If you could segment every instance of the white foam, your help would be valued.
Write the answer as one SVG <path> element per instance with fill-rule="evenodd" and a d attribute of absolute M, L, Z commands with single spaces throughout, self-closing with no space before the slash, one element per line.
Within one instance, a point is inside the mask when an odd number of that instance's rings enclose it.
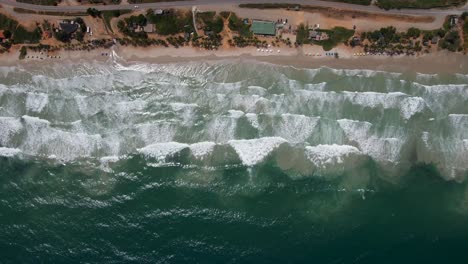
<path fill-rule="evenodd" d="M 38 113 L 42 112 L 43 108 L 48 104 L 49 100 L 49 99 L 47 94 L 39 93 L 38 94 L 34 93 L 28 93 L 26 99 L 26 110 L 32 112 Z"/>
<path fill-rule="evenodd" d="M 216 145 L 214 142 L 199 142 L 190 145 L 190 149 L 192 154 L 193 155 L 197 158 L 202 158 L 212 153 L 213 150 Z"/>
<path fill-rule="evenodd" d="M 20 154 L 21 154 L 21 150 L 16 148 L 10 148 L 0 147 L 0 156 L 3 157 L 11 157 L 16 156 Z"/>
<path fill-rule="evenodd" d="M 244 112 L 243 111 L 235 110 L 228 110 L 229 115 L 234 118 L 239 118 L 243 116 L 244 116 Z"/>
<path fill-rule="evenodd" d="M 400 113 L 403 118 L 407 120 L 411 118 L 414 115 L 418 113 L 423 112 L 426 106 L 424 99 L 419 97 L 408 97 L 404 99 L 403 99 L 400 104 L 401 105 L 400 109 Z"/>
<path fill-rule="evenodd" d="M 244 165 L 248 166 L 252 166 L 257 164 L 261 162 L 269 155 L 278 147 L 282 144 L 288 142 L 284 139 L 279 137 L 267 137 L 263 138 L 246 140 L 231 140 L 227 143 L 231 145 L 239 156 Z"/>
<path fill-rule="evenodd" d="M 165 143 L 159 143 L 153 144 L 137 150 L 139 152 L 148 157 L 151 157 L 156 159 L 159 161 L 163 162 L 167 158 L 173 156 L 178 153 L 184 149 L 189 147 L 189 145 L 181 143 L 175 142 L 169 142 Z"/>
<path fill-rule="evenodd" d="M 371 130 L 372 124 L 365 122 L 361 122 L 359 121 L 342 119 L 337 121 L 340 125 L 349 141 L 357 143 L 360 150 L 367 155 L 368 155 L 377 161 L 383 161 L 393 163 L 398 162 L 403 145 L 405 141 L 405 134 L 399 134 L 394 137 L 380 137 L 372 133 Z M 395 134 L 395 132 L 389 131 L 390 134 Z"/>
<path fill-rule="evenodd" d="M 259 129 L 259 123 L 257 114 L 251 113 L 247 113 L 246 116 L 247 119 L 253 128 L 258 129 Z"/>
<path fill-rule="evenodd" d="M 331 145 L 326 145 L 310 146 L 306 147 L 306 156 L 318 167 L 323 167 L 326 165 L 334 165 L 343 163 L 346 158 L 351 155 L 360 155 L 362 154 L 360 150 L 353 146 L 345 145 L 338 145 L 335 144 Z"/>
<path fill-rule="evenodd" d="M 5 146 L 11 146 L 13 143 L 13 139 L 15 135 L 19 134 L 21 130 L 23 127 L 19 119 L 10 117 L 0 117 L 0 145 Z"/>

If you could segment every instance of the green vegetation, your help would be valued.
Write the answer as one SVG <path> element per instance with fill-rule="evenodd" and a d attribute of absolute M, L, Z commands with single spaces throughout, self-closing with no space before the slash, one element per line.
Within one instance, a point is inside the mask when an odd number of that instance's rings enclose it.
<path fill-rule="evenodd" d="M 418 40 L 414 41 L 410 39 L 416 39 L 420 37 L 421 31 L 418 29 L 412 28 L 405 32 L 397 32 L 395 27 L 390 26 L 390 27 L 381 28 L 381 29 L 370 32 L 365 32 L 361 34 L 361 40 L 367 39 L 371 45 L 365 44 L 364 47 L 364 51 L 369 52 L 373 54 L 378 53 L 387 53 L 391 55 L 406 54 L 413 54 L 422 50 L 421 41 Z M 425 32 L 425 38 L 429 41 L 434 36 L 434 32 Z"/>
<path fill-rule="evenodd" d="M 27 48 L 24 46 L 22 46 L 20 50 L 20 52 L 19 59 L 21 60 L 25 58 L 27 54 Z"/>
<path fill-rule="evenodd" d="M 303 6 L 299 4 L 291 3 L 259 3 L 257 4 L 253 3 L 249 3 L 247 4 L 240 4 L 239 7 L 243 8 L 247 8 L 268 9 L 299 9 L 307 7 L 308 6 Z M 362 5 L 370 5 L 372 1 L 370 0 L 324 0 L 322 1 L 339 2 Z"/>
<path fill-rule="evenodd" d="M 139 39 L 147 39 L 148 37 L 146 32 L 140 31 L 136 31 L 134 30 L 138 27 L 142 27 L 146 26 L 147 22 L 147 18 L 142 14 L 141 14 L 137 16 L 132 16 L 119 21 L 117 25 L 119 30 L 125 35 L 126 35 L 132 38 Z"/>
<path fill-rule="evenodd" d="M 229 28 L 233 31 L 237 32 L 241 37 L 252 37 L 253 34 L 250 29 L 250 25 L 245 23 L 244 23 L 243 19 L 239 18 L 235 13 L 231 13 L 230 17 L 229 18 Z"/>
<path fill-rule="evenodd" d="M 44 11 L 37 11 L 19 8 L 16 8 L 16 6 L 13 10 L 18 13 L 37 14 L 41 15 L 60 16 L 86 16 L 87 14 L 88 13 L 82 12 L 62 12 Z"/>
<path fill-rule="evenodd" d="M 201 13 L 197 13 L 196 18 L 197 16 L 197 23 L 199 23 L 203 24 L 203 29 L 206 33 L 211 31 L 216 34 L 220 33 L 223 30 L 224 26 L 224 22 L 221 16 L 217 16 L 215 12 L 203 12 Z"/>
<path fill-rule="evenodd" d="M 220 16 L 224 18 L 224 19 L 228 19 L 230 14 L 230 12 L 226 11 L 221 11 L 220 14 Z"/>
<path fill-rule="evenodd" d="M 128 0 L 129 3 L 153 3 L 162 2 L 179 1 L 191 1 L 189 0 Z"/>
<path fill-rule="evenodd" d="M 327 1 L 340 2 L 353 4 L 364 5 L 370 5 L 372 1 L 370 0 L 324 0 Z"/>
<path fill-rule="evenodd" d="M 86 1 L 92 4 L 120 4 L 121 0 L 88 0 Z M 83 2 L 80 0 L 78 0 L 78 2 Z"/>
<path fill-rule="evenodd" d="M 102 12 L 94 8 L 88 8 L 87 11 L 87 13 L 91 16 L 95 18 L 97 17 L 101 17 L 102 14 L 100 13 Z"/>
<path fill-rule="evenodd" d="M 38 43 L 41 39 L 42 34 L 42 30 L 38 27 L 33 31 L 32 32 L 28 31 L 23 27 L 19 25 L 13 33 L 13 44 L 30 43 Z"/>
<path fill-rule="evenodd" d="M 458 31 L 449 31 L 451 32 L 447 33 L 445 37 L 439 41 L 439 47 L 443 49 L 446 49 L 453 52 L 457 51 L 461 51 L 462 48 L 461 43 L 461 39 L 459 34 Z"/>
<path fill-rule="evenodd" d="M 59 2 L 60 4 L 61 0 L 17 0 L 17 2 L 21 2 L 30 4 L 43 5 L 56 6 Z"/>
<path fill-rule="evenodd" d="M 328 39 L 319 41 L 315 40 L 309 40 L 309 31 L 308 27 L 303 24 L 299 24 L 297 31 L 296 40 L 297 45 L 309 44 L 311 43 L 322 46 L 325 51 L 329 51 L 341 43 L 347 42 L 354 34 L 354 30 L 347 29 L 342 27 L 335 27 L 330 30 L 325 30 L 319 29 L 315 31 L 325 33 L 328 35 Z"/>
<path fill-rule="evenodd" d="M 104 24 L 106 28 L 109 32 L 113 33 L 113 30 L 110 22 L 112 18 L 117 18 L 124 14 L 130 13 L 133 11 L 129 10 L 113 10 L 111 11 L 103 11 L 102 14 L 101 12 L 104 23 Z"/>
<path fill-rule="evenodd" d="M 421 30 L 417 28 L 412 27 L 408 29 L 407 33 L 407 37 L 410 38 L 418 38 L 421 34 Z"/>
<path fill-rule="evenodd" d="M 0 30 L 9 30 L 10 32 L 14 32 L 18 26 L 18 22 L 17 21 L 10 18 L 2 14 L 0 14 Z"/>
<path fill-rule="evenodd" d="M 147 12 L 147 20 L 151 23 L 155 24 L 156 30 L 158 34 L 163 35 L 171 35 L 185 32 L 190 33 L 194 32 L 192 16 L 192 11 L 179 11 L 171 10 L 164 14 L 158 15 L 154 14 L 153 10 L 149 9 Z"/>
<path fill-rule="evenodd" d="M 342 27 L 335 27 L 330 30 L 319 30 L 328 34 L 329 38 L 328 40 L 316 41 L 314 41 L 314 44 L 321 45 L 325 51 L 329 51 L 330 50 L 339 44 L 345 42 L 353 36 L 355 31 L 354 30 L 350 30 Z"/>
<path fill-rule="evenodd" d="M 457 6 L 461 5 L 466 4 L 467 0 L 378 0 L 377 5 L 382 8 L 387 9 L 413 8 L 422 9 L 445 7 Z"/>
<path fill-rule="evenodd" d="M 18 24 L 18 22 L 0 13 L 0 30 L 8 30 L 11 34 L 12 42 L 13 44 L 28 43 L 37 43 L 40 41 L 42 32 L 38 26 L 34 31 L 31 32 L 27 30 L 22 26 Z"/>
<path fill-rule="evenodd" d="M 468 50 L 468 19 L 465 19 L 463 27 L 464 43 L 464 49 L 466 53 Z"/>
<path fill-rule="evenodd" d="M 301 6 L 300 4 L 296 4 L 280 3 L 262 3 L 256 4 L 250 3 L 248 4 L 240 4 L 239 7 L 243 8 L 247 8 L 266 9 L 293 9 L 297 7 L 300 8 Z"/>

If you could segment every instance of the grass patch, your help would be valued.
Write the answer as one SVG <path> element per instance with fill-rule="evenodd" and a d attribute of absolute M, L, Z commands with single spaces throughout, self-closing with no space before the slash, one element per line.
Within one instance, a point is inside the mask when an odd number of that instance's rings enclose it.
<path fill-rule="evenodd" d="M 464 48 L 465 52 L 468 51 L 468 19 L 465 19 L 465 21 L 463 27 L 464 43 Z"/>
<path fill-rule="evenodd" d="M 85 16 L 89 15 L 85 12 L 62 12 L 44 11 L 37 11 L 20 8 L 16 8 L 16 6 L 13 10 L 18 13 L 35 14 L 43 15 L 58 16 L 74 16 L 72 17 L 81 16 Z"/>
<path fill-rule="evenodd" d="M 192 12 L 190 11 L 181 11 L 171 10 L 167 13 L 160 15 L 155 15 L 153 10 L 149 9 L 147 13 L 147 18 L 148 22 L 155 24 L 156 30 L 158 34 L 163 35 L 171 35 L 185 32 L 189 33 L 194 32 Z"/>
<path fill-rule="evenodd" d="M 128 2 L 133 4 L 140 3 L 154 3 L 163 2 L 180 1 L 191 1 L 189 0 L 128 0 Z"/>
<path fill-rule="evenodd" d="M 229 18 L 229 28 L 233 31 L 238 32 L 239 35 L 243 37 L 251 37 L 253 34 L 251 30 L 250 29 L 250 25 L 244 23 L 243 19 L 239 18 L 235 13 L 231 13 L 231 14 Z"/>
<path fill-rule="evenodd" d="M 17 2 L 27 3 L 30 4 L 41 5 L 54 6 L 59 5 L 57 4 L 61 2 L 61 0 L 17 0 Z"/>
<path fill-rule="evenodd" d="M 35 29 L 35 30 L 31 32 L 27 30 L 22 26 L 15 20 L 8 17 L 0 13 L 0 30 L 6 30 L 11 31 L 12 35 L 11 39 L 14 44 L 27 43 L 37 43 L 40 41 L 42 33 L 39 27 Z"/>
<path fill-rule="evenodd" d="M 328 51 L 332 49 L 338 45 L 345 42 L 353 36 L 355 32 L 354 30 L 350 30 L 342 27 L 334 27 L 333 29 L 329 30 L 319 30 L 326 33 L 330 36 L 328 40 L 318 41 L 313 41 L 313 43 L 317 45 L 321 45 L 325 51 Z"/>
<path fill-rule="evenodd" d="M 363 5 L 370 5 L 372 1 L 370 0 L 326 0 L 324 1 L 339 2 L 348 3 L 352 4 Z"/>
<path fill-rule="evenodd" d="M 19 25 L 13 33 L 13 42 L 14 44 L 27 43 L 37 43 L 41 40 L 42 32 L 40 28 L 36 28 L 35 30 L 31 32 L 26 30 L 24 27 L 20 26 Z"/>
<path fill-rule="evenodd" d="M 354 35 L 355 31 L 341 27 L 335 27 L 329 30 L 320 29 L 315 31 L 326 33 L 329 37 L 329 39 L 320 41 L 313 40 L 309 39 L 309 29 L 303 24 L 299 24 L 296 37 L 296 41 L 298 45 L 307 44 L 313 44 L 322 46 L 325 51 L 328 51 L 340 44 L 346 42 Z"/>
<path fill-rule="evenodd" d="M 197 13 L 196 18 L 197 16 L 197 23 L 201 22 L 202 23 L 204 27 L 203 28 L 205 32 L 209 31 L 213 31 L 216 34 L 220 33 L 223 30 L 224 24 L 222 17 L 216 15 L 216 12 L 210 11 L 212 12 L 207 12 Z"/>
<path fill-rule="evenodd" d="M 299 4 L 278 3 L 261 3 L 257 4 L 251 3 L 249 4 L 240 4 L 239 7 L 244 8 L 264 9 L 292 9 L 296 7 L 301 7 L 301 5 Z"/>
<path fill-rule="evenodd" d="M 268 9 L 292 9 L 305 7 L 300 4 L 290 3 L 261 3 L 257 4 L 253 3 L 250 3 L 246 4 L 240 4 L 239 7 L 244 8 Z M 371 0 L 324 0 L 322 1 L 337 2 L 348 3 L 352 4 L 365 5 L 369 5 L 371 4 Z"/>
<path fill-rule="evenodd" d="M 9 30 L 10 32 L 14 32 L 14 31 L 17 27 L 18 26 L 18 22 L 17 21 L 10 18 L 2 14 L 0 14 L 0 29 L 3 30 Z"/>
<path fill-rule="evenodd" d="M 467 0 L 378 0 L 377 5 L 382 8 L 387 9 L 413 8 L 420 9 L 439 8 L 457 6 L 463 5 L 467 3 Z"/>
<path fill-rule="evenodd" d="M 107 30 L 113 33 L 114 33 L 110 22 L 112 18 L 116 18 L 121 16 L 122 15 L 127 14 L 133 12 L 130 10 L 113 10 L 111 11 L 103 11 L 102 14 L 101 12 L 104 23 L 104 24 Z"/>

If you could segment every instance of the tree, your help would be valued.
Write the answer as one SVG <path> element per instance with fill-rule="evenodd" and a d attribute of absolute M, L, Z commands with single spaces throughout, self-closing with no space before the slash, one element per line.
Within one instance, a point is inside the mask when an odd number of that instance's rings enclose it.
<path fill-rule="evenodd" d="M 12 34 L 11 31 L 7 30 L 6 29 L 3 33 L 5 38 L 7 39 L 11 38 Z"/>
<path fill-rule="evenodd" d="M 461 18 L 462 20 L 466 20 L 466 19 L 468 16 L 468 12 L 466 11 L 462 13 Z"/>
<path fill-rule="evenodd" d="M 101 11 L 98 10 L 94 8 L 88 8 L 87 11 L 87 13 L 91 16 L 95 18 L 98 17 L 100 18 L 101 16 Z"/>
<path fill-rule="evenodd" d="M 22 46 L 20 50 L 20 52 L 19 59 L 21 60 L 25 58 L 27 54 L 27 48 L 24 46 Z"/>
<path fill-rule="evenodd" d="M 417 38 L 419 37 L 421 33 L 420 29 L 412 27 L 408 29 L 407 33 L 407 37 L 412 38 Z"/>

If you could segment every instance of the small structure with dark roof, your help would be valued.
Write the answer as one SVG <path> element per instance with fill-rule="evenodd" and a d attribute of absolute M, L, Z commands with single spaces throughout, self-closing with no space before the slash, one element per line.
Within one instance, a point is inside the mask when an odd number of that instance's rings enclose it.
<path fill-rule="evenodd" d="M 63 22 L 59 24 L 61 31 L 65 32 L 63 33 L 69 34 L 69 35 L 74 33 L 78 30 L 79 26 L 77 23 L 71 23 Z"/>
<path fill-rule="evenodd" d="M 439 41 L 439 37 L 438 36 L 434 36 L 431 40 L 431 44 L 437 44 Z"/>

